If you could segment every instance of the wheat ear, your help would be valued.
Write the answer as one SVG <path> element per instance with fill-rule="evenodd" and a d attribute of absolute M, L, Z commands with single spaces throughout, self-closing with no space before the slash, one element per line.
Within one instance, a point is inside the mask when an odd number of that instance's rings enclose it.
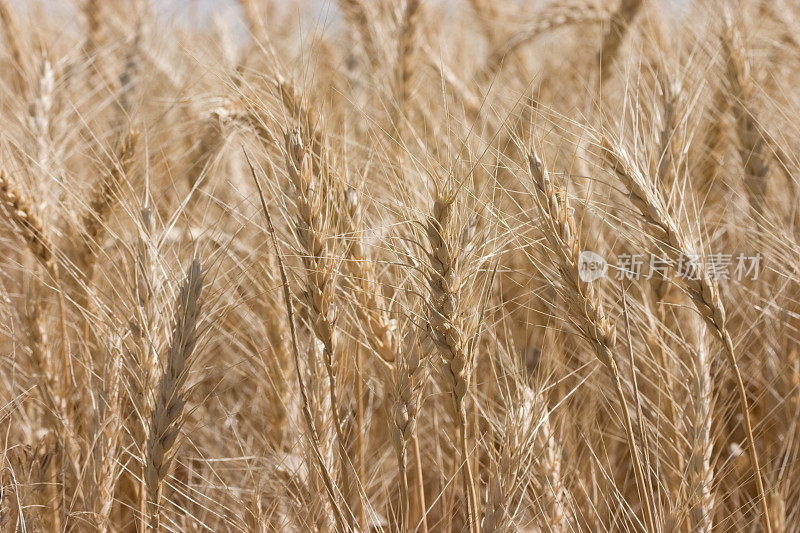
<path fill-rule="evenodd" d="M 194 259 L 189 267 L 186 279 L 180 291 L 176 302 L 174 327 L 166 359 L 166 366 L 158 385 L 157 396 L 152 414 L 146 454 L 145 479 L 148 495 L 148 520 L 152 531 L 159 531 L 162 483 L 168 474 L 175 455 L 176 443 L 183 421 L 186 393 L 185 387 L 197 339 L 197 325 L 201 309 L 200 299 L 203 286 L 203 278 L 200 260 Z"/>
<path fill-rule="evenodd" d="M 712 379 L 710 373 L 711 365 L 708 346 L 703 325 L 697 317 L 692 321 L 696 328 L 697 343 L 690 362 L 690 400 L 688 422 L 689 457 L 687 463 L 687 487 L 689 506 L 689 518 L 691 531 L 699 533 L 710 533 L 713 525 L 714 496 L 712 492 L 713 477 L 712 456 L 713 451 L 711 434 L 712 410 Z"/>
<path fill-rule="evenodd" d="M 577 228 L 566 198 L 566 191 L 556 189 L 539 157 L 532 151 L 528 158 L 530 174 L 533 179 L 538 208 L 544 218 L 545 234 L 554 252 L 561 278 L 567 287 L 564 294 L 568 304 L 572 324 L 590 343 L 598 359 L 608 369 L 614 383 L 614 390 L 619 404 L 637 481 L 640 489 L 649 526 L 654 528 L 654 520 L 643 469 L 620 373 L 613 352 L 616 342 L 616 327 L 606 316 L 600 297 L 592 283 L 583 280 L 580 275 L 579 264 L 580 248 Z"/>
<path fill-rule="evenodd" d="M 739 34 L 735 30 L 732 21 L 726 15 L 724 32 L 721 36 L 722 51 L 725 62 L 725 75 L 731 98 L 731 108 L 736 124 L 737 149 L 743 166 L 745 187 L 750 205 L 754 215 L 763 215 L 765 198 L 767 190 L 767 175 L 769 168 L 765 159 L 764 140 L 755 116 L 750 108 L 753 98 L 753 86 L 750 74 L 750 65 L 747 58 L 747 53 Z"/>
<path fill-rule="evenodd" d="M 320 451 L 320 440 L 311 411 L 308 390 L 302 375 L 300 365 L 300 359 L 292 298 L 285 267 L 273 224 L 267 207 L 262 188 L 258 180 L 253 166 L 245 151 L 246 158 L 255 184 L 257 189 L 264 216 L 267 222 L 271 240 L 276 254 L 281 279 L 284 300 L 290 331 L 294 367 L 301 399 L 301 408 L 313 449 L 313 455 L 320 471 L 336 524 L 341 531 L 348 531 L 347 525 L 337 500 L 337 491 L 332 477 Z"/>
<path fill-rule="evenodd" d="M 463 271 L 463 257 L 460 250 L 461 232 L 455 228 L 454 203 L 457 197 L 454 192 L 447 198 L 437 188 L 431 213 L 428 217 L 426 228 L 429 247 L 428 260 L 429 264 L 428 283 L 430 295 L 428 321 L 428 333 L 443 361 L 442 371 L 459 427 L 459 443 L 464 491 L 467 499 L 468 522 L 471 533 L 477 533 L 479 520 L 476 489 L 467 442 L 467 419 L 465 399 L 468 390 L 472 367 L 471 333 L 468 329 L 461 312 L 466 302 L 462 302 Z"/>
<path fill-rule="evenodd" d="M 9 0 L 0 0 L 0 24 L 2 24 L 6 42 L 8 46 L 14 66 L 14 87 L 18 93 L 24 93 L 26 86 L 26 78 L 25 65 L 18 37 L 22 34 L 14 16 L 9 6 Z"/>
<path fill-rule="evenodd" d="M 506 59 L 520 48 L 543 34 L 557 29 L 561 27 L 601 22 L 609 18 L 609 14 L 606 10 L 587 5 L 580 9 L 574 9 L 566 11 L 560 10 L 545 15 L 533 25 L 512 34 L 492 50 L 483 65 L 475 76 L 476 83 L 480 87 L 486 87 L 499 73 Z"/>
<path fill-rule="evenodd" d="M 66 325 L 66 309 L 59 270 L 54 253 L 55 247 L 44 227 L 42 220 L 34 211 L 32 200 L 15 185 L 1 169 L 0 172 L 0 207 L 7 217 L 12 226 L 25 241 L 31 253 L 48 273 L 51 277 L 56 287 L 56 294 L 58 302 L 58 313 L 61 342 L 61 370 L 62 374 L 60 398 L 67 398 L 69 389 L 68 377 L 71 367 L 70 363 L 69 342 Z"/>
<path fill-rule="evenodd" d="M 412 94 L 414 82 L 414 76 L 418 67 L 417 54 L 418 29 L 421 10 L 422 0 L 407 0 L 400 34 L 398 56 L 399 60 L 398 81 L 398 103 L 403 117 L 408 118 L 410 98 Z"/>
<path fill-rule="evenodd" d="M 299 130 L 293 130 L 285 134 L 286 146 L 286 168 L 296 193 L 295 198 L 296 215 L 295 231 L 304 253 L 303 258 L 306 274 L 306 301 L 310 314 L 311 328 L 315 336 L 322 344 L 323 361 L 328 379 L 328 390 L 334 427 L 337 440 L 341 471 L 346 487 L 350 479 L 351 465 L 347 454 L 339 408 L 334 360 L 335 347 L 334 336 L 336 317 L 336 308 L 333 301 L 335 286 L 335 263 L 329 252 L 328 240 L 324 234 L 321 200 L 317 177 L 308 168 L 306 149 Z"/>
<path fill-rule="evenodd" d="M 394 404 L 390 422 L 391 426 L 390 434 L 393 447 L 397 456 L 400 482 L 400 506 L 399 519 L 400 531 L 406 531 L 411 524 L 409 520 L 409 487 L 407 471 L 407 453 L 409 443 L 414 436 L 416 424 L 421 398 L 421 392 L 424 385 L 424 369 L 420 358 L 419 347 L 415 344 L 402 354 L 395 363 L 392 383 Z"/>
<path fill-rule="evenodd" d="M 607 80 L 611 72 L 610 67 L 616 59 L 619 54 L 619 50 L 623 42 L 631 24 L 644 3 L 644 0 L 621 0 L 618 8 L 611 18 L 610 26 L 603 39 L 600 50 L 599 57 L 599 61 L 601 72 L 600 79 L 601 83 Z"/>
<path fill-rule="evenodd" d="M 350 259 L 347 265 L 350 272 L 350 282 L 354 286 L 358 304 L 355 309 L 365 328 L 365 337 L 369 345 L 384 362 L 389 363 L 394 362 L 399 346 L 399 339 L 392 320 L 384 307 L 372 259 L 368 254 L 361 237 L 361 207 L 357 191 L 352 188 L 345 190 L 344 203 L 347 211 L 346 230 L 349 234 L 347 253 Z"/>
<path fill-rule="evenodd" d="M 358 33 L 363 48 L 373 72 L 381 68 L 382 59 L 382 55 L 376 41 L 374 33 L 374 24 L 367 5 L 361 0 L 338 0 L 339 7 L 348 23 L 354 27 Z"/>
<path fill-rule="evenodd" d="M 770 512 L 764 489 L 762 477 L 749 410 L 747 395 L 736 356 L 733 341 L 726 325 L 726 315 L 716 281 L 710 277 L 702 262 L 696 264 L 697 276 L 680 276 L 682 283 L 697 310 L 709 329 L 722 343 L 728 363 L 734 374 L 742 417 L 743 429 L 746 435 L 758 497 L 762 508 L 762 521 L 765 532 L 771 532 Z M 694 257 L 698 255 L 669 211 L 659 191 L 647 180 L 629 154 L 621 146 L 613 147 L 607 142 L 603 154 L 609 165 L 629 191 L 628 197 L 641 214 L 651 235 L 665 244 L 665 251 L 675 264 L 680 264 L 681 257 Z"/>
<path fill-rule="evenodd" d="M 94 519 L 98 532 L 105 533 L 111 528 L 110 516 L 114 501 L 114 493 L 118 478 L 120 462 L 118 456 L 118 452 L 123 425 L 123 415 L 121 411 L 120 378 L 122 361 L 123 357 L 121 343 L 117 341 L 109 349 L 101 392 L 98 402 L 100 407 L 98 415 L 99 428 L 97 432 L 98 440 L 94 450 L 95 477 L 92 481 L 92 494 L 94 501 Z"/>
<path fill-rule="evenodd" d="M 426 505 L 419 453 L 418 437 L 415 431 L 416 414 L 419 406 L 418 395 L 422 387 L 420 376 L 422 371 L 418 355 L 401 354 L 399 333 L 393 320 L 384 308 L 374 268 L 374 263 L 368 255 L 360 236 L 362 212 L 357 190 L 350 188 L 345 191 L 344 202 L 347 210 L 346 229 L 351 235 L 348 246 L 350 277 L 358 302 L 356 312 L 362 323 L 367 343 L 378 356 L 383 365 L 391 366 L 394 373 L 393 386 L 396 401 L 392 424 L 392 442 L 399 454 L 399 467 L 401 471 L 401 500 L 405 504 L 400 514 L 410 525 L 408 513 L 412 511 L 408 508 L 407 447 L 410 439 L 416 462 L 415 495 L 423 531 L 427 531 Z M 360 400 L 362 394 L 360 378 L 357 383 L 356 392 Z M 359 401 L 359 421 L 363 418 L 363 404 Z M 363 450 L 359 455 L 359 465 L 363 465 Z M 363 438 L 359 436 L 359 448 L 363 447 Z"/>
<path fill-rule="evenodd" d="M 107 221 L 114 207 L 119 200 L 122 184 L 131 170 L 138 133 L 131 131 L 124 136 L 116 150 L 117 161 L 113 162 L 110 171 L 95 190 L 92 195 L 81 225 L 81 241 L 76 255 L 75 264 L 82 273 L 84 278 L 88 285 L 93 281 L 97 258 L 97 250 L 103 242 L 107 229 Z"/>

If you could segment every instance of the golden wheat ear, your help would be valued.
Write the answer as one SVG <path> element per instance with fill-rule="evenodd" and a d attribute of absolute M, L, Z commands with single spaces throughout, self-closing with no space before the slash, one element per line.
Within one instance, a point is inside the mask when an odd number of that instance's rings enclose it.
<path fill-rule="evenodd" d="M 571 320 L 580 334 L 588 340 L 598 359 L 607 369 L 611 375 L 623 420 L 630 453 L 648 521 L 653 525 L 654 513 L 639 449 L 622 383 L 622 379 L 614 355 L 616 343 L 616 325 L 607 318 L 599 293 L 591 281 L 585 281 L 580 272 L 580 244 L 575 221 L 564 190 L 557 189 L 553 183 L 546 168 L 537 154 L 531 150 L 528 157 L 528 168 L 533 181 L 537 204 L 544 220 L 545 234 L 555 256 L 555 262 L 565 286 L 564 295 L 567 301 Z"/>
<path fill-rule="evenodd" d="M 200 260 L 194 258 L 187 272 L 186 278 L 179 292 L 175 305 L 173 330 L 165 362 L 166 366 L 158 384 L 156 400 L 152 414 L 146 454 L 145 479 L 148 495 L 148 520 L 153 531 L 159 531 L 162 500 L 162 484 L 168 474 L 175 456 L 178 437 L 183 423 L 187 392 L 185 388 L 197 340 L 197 327 L 201 310 L 201 295 L 204 281 Z"/>

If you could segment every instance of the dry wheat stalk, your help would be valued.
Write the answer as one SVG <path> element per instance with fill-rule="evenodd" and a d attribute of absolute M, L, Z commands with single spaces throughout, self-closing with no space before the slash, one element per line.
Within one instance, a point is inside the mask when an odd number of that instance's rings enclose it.
<path fill-rule="evenodd" d="M 726 324 L 726 313 L 720 297 L 716 281 L 709 276 L 702 261 L 695 265 L 697 269 L 697 276 L 681 276 L 681 282 L 708 328 L 722 343 L 728 363 L 734 374 L 742 417 L 743 429 L 746 435 L 755 482 L 762 511 L 762 521 L 765 531 L 771 532 L 771 523 L 753 431 L 746 392 L 736 356 L 732 338 Z M 648 231 L 657 239 L 664 243 L 664 250 L 675 265 L 681 264 L 681 258 L 695 257 L 699 255 L 690 244 L 684 233 L 670 213 L 660 193 L 646 178 L 630 155 L 620 146 L 611 146 L 607 141 L 602 153 L 606 161 L 629 191 L 628 197 L 644 218 Z"/>
<path fill-rule="evenodd" d="M 187 392 L 185 388 L 197 339 L 197 324 L 199 320 L 201 308 L 200 298 L 203 286 L 203 276 L 199 259 L 194 259 L 187 272 L 187 277 L 177 297 L 175 308 L 175 320 L 172 335 L 166 357 L 166 365 L 158 386 L 156 401 L 152 412 L 147 446 L 144 476 L 148 494 L 148 513 L 147 520 L 152 530 L 159 531 L 162 483 L 168 474 L 176 452 L 176 443 L 183 421 Z"/>

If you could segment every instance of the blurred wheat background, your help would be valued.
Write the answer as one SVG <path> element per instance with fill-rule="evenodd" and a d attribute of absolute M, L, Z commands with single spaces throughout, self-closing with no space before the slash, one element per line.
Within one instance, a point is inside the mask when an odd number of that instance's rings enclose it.
<path fill-rule="evenodd" d="M 46 2 L 0 0 L 0 523 L 1 531 L 664 532 L 800 531 L 800 343 L 800 177 L 799 4 L 792 0 L 697 0 L 675 4 L 653 0 L 375 0 L 247 0 L 219 5 L 117 0 Z M 586 250 L 608 262 L 605 276 L 586 278 Z M 758 257 L 758 268 L 742 275 L 737 257 Z"/>

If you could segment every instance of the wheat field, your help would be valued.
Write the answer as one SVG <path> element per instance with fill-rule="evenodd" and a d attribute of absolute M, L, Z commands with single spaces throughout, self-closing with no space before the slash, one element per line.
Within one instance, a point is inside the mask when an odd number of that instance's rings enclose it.
<path fill-rule="evenodd" d="M 284 531 L 353 532 L 800 532 L 800 92 L 800 4 L 792 0 L 451 0 L 246 0 L 202 14 L 194 1 L 176 2 L 170 11 L 149 0 L 80 0 L 53 2 L 0 0 L 0 530 L 12 532 Z"/>

